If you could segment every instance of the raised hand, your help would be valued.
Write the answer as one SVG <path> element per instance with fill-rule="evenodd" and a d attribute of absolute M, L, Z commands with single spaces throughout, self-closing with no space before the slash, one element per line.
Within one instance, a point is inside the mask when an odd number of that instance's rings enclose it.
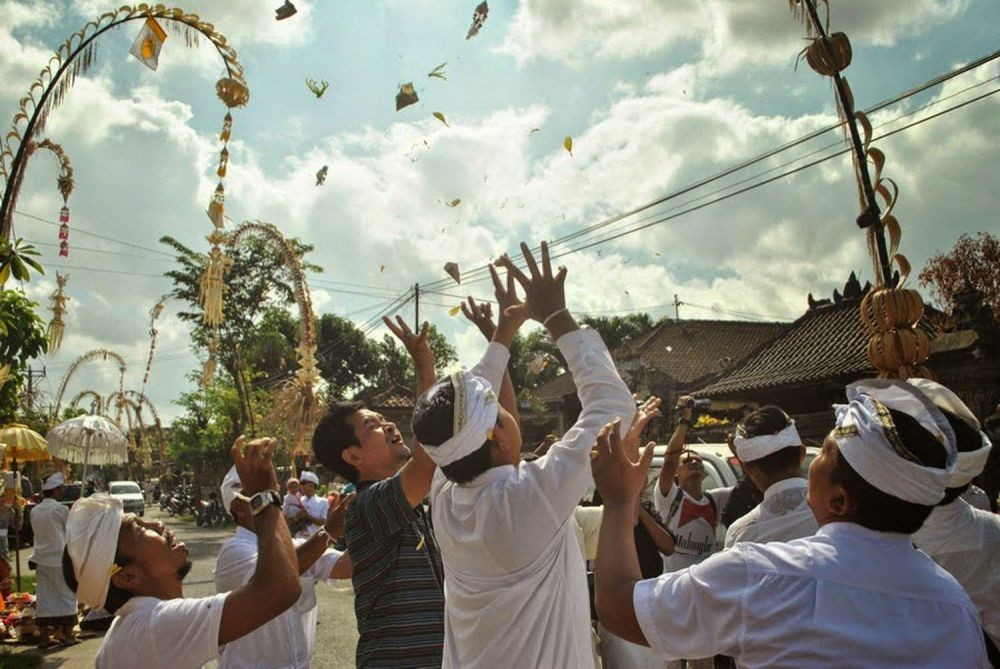
<path fill-rule="evenodd" d="M 653 457 L 655 442 L 648 442 L 639 461 L 635 462 L 628 457 L 623 449 L 619 432 L 620 419 L 616 419 L 602 428 L 591 454 L 592 473 L 596 486 L 606 505 L 625 504 L 635 509 L 646 481 L 647 473 Z"/>
<path fill-rule="evenodd" d="M 495 263 L 505 268 L 509 274 L 508 285 L 512 285 L 510 277 L 517 281 L 525 291 L 525 299 L 523 303 L 513 304 L 504 309 L 504 315 L 533 319 L 548 327 L 551 319 L 566 312 L 564 283 L 566 275 L 566 267 L 560 267 L 557 274 L 553 276 L 547 243 L 542 241 L 541 248 L 542 267 L 541 271 L 527 245 L 523 241 L 520 246 L 530 275 L 525 275 L 506 254 Z"/>
<path fill-rule="evenodd" d="M 355 499 L 356 493 L 351 493 L 344 495 L 338 495 L 333 504 L 331 504 L 324 527 L 328 535 L 334 539 L 339 539 L 344 536 L 345 530 L 345 521 L 347 511 Z"/>
<path fill-rule="evenodd" d="M 629 458 L 633 460 L 638 458 L 639 446 L 642 434 L 650 421 L 654 418 L 662 416 L 659 408 L 663 400 L 656 396 L 650 396 L 640 407 L 637 413 L 635 420 L 622 440 L 622 446 Z"/>
<path fill-rule="evenodd" d="M 245 436 L 241 435 L 235 442 L 231 450 L 231 455 L 241 481 L 244 495 L 251 496 L 262 491 L 279 489 L 272 460 L 277 441 L 272 438 L 260 438 L 247 442 Z"/>
<path fill-rule="evenodd" d="M 429 323 L 424 321 L 420 330 L 419 334 L 415 334 L 403 318 L 397 315 L 395 324 L 389 317 L 383 317 L 383 321 L 392 333 L 401 341 L 419 369 L 423 366 L 427 366 L 433 371 L 435 361 L 433 353 L 430 348 L 428 339 Z"/>
<path fill-rule="evenodd" d="M 469 295 L 467 302 L 461 303 L 461 308 L 463 315 L 477 327 L 487 340 L 492 340 L 494 334 L 496 330 L 496 325 L 493 320 L 492 307 L 489 302 L 477 303 L 473 297 Z M 490 270 L 495 272 L 491 266 Z"/>

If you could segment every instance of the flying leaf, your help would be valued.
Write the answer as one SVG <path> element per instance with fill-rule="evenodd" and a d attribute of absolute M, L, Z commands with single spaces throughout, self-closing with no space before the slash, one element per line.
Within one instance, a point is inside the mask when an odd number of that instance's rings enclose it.
<path fill-rule="evenodd" d="M 458 315 L 459 312 L 460 314 L 461 309 L 461 305 L 459 305 L 449 309 L 448 313 L 450 317 L 454 317 Z"/>
<path fill-rule="evenodd" d="M 432 115 L 445 125 L 446 127 L 450 127 L 448 123 L 444 114 L 440 112 L 432 112 Z"/>
<path fill-rule="evenodd" d="M 487 1 L 485 0 L 475 8 L 473 19 L 467 34 L 466 39 L 470 39 L 478 34 L 488 16 L 489 9 Z"/>
<path fill-rule="evenodd" d="M 461 204 L 461 199 L 456 198 L 452 200 L 445 203 L 448 207 L 452 208 L 456 207 Z"/>
<path fill-rule="evenodd" d="M 418 102 L 419 98 L 411 81 L 410 83 L 402 84 L 396 96 L 396 112 L 402 109 Z"/>
<path fill-rule="evenodd" d="M 306 79 L 305 81 L 308 88 L 316 97 L 317 99 L 321 98 L 329 87 L 329 83 L 324 80 L 317 82 L 311 79 Z"/>
<path fill-rule="evenodd" d="M 280 21 L 288 18 L 297 13 L 297 10 L 293 3 L 289 0 L 285 0 L 283 5 L 275 10 L 276 16 L 276 20 Z"/>
<path fill-rule="evenodd" d="M 444 269 L 449 276 L 459 284 L 461 283 L 460 269 L 457 263 L 453 262 L 449 262 L 445 264 Z"/>
<path fill-rule="evenodd" d="M 540 128 L 536 127 L 534 128 L 532 128 L 529 133 L 529 136 L 535 133 L 540 131 Z"/>
<path fill-rule="evenodd" d="M 571 136 L 566 136 L 564 139 L 563 145 L 565 149 L 571 156 L 573 155 L 572 151 L 573 147 L 573 140 Z"/>
<path fill-rule="evenodd" d="M 324 184 L 327 176 L 328 170 L 328 166 L 324 165 L 321 169 L 317 171 L 316 176 L 316 186 L 320 186 Z"/>
<path fill-rule="evenodd" d="M 439 65 L 426 75 L 430 77 L 438 78 L 443 80 L 447 80 L 447 77 L 445 76 L 444 69 L 448 62 L 446 62 Z"/>

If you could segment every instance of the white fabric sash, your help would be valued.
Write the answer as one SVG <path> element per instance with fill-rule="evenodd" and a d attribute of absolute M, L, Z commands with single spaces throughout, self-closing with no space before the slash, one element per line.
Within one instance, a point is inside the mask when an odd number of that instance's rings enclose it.
<path fill-rule="evenodd" d="M 979 448 L 969 451 L 958 450 L 955 471 L 949 482 L 949 487 L 957 488 L 966 485 L 983 471 L 992 445 L 987 435 L 981 429 L 980 422 L 964 402 L 950 389 L 932 380 L 920 378 L 911 378 L 906 381 L 916 387 L 939 408 L 952 414 L 980 432 L 981 444 Z"/>
<path fill-rule="evenodd" d="M 905 501 L 931 506 L 940 502 L 955 467 L 956 455 L 955 436 L 945 417 L 929 399 L 904 381 L 873 379 L 854 383 L 847 387 L 848 405 L 835 405 L 836 421 L 834 436 L 841 453 L 861 477 L 881 491 Z M 913 418 L 936 439 L 946 451 L 946 468 L 938 469 L 921 465 L 901 441 L 888 409 L 900 411 Z"/>
<path fill-rule="evenodd" d="M 438 446 L 424 445 L 426 452 L 438 466 L 444 467 L 469 455 L 481 447 L 489 437 L 489 433 L 496 425 L 499 407 L 497 399 L 488 381 L 467 371 L 463 370 L 452 374 L 450 380 L 455 389 L 453 436 Z M 433 394 L 439 389 L 440 384 L 427 392 Z"/>
<path fill-rule="evenodd" d="M 114 569 L 114 562 L 123 512 L 123 502 L 107 494 L 99 493 L 76 501 L 71 508 L 67 522 L 67 548 L 74 567 L 74 572 L 78 582 L 77 599 L 93 608 L 98 608 L 104 605 Z"/>
<path fill-rule="evenodd" d="M 734 444 L 738 457 L 745 462 L 749 462 L 763 458 L 789 446 L 801 446 L 802 442 L 793 420 L 789 419 L 789 424 L 779 432 L 771 435 L 761 435 L 748 438 L 743 436 L 742 428 L 738 428 L 734 437 Z"/>

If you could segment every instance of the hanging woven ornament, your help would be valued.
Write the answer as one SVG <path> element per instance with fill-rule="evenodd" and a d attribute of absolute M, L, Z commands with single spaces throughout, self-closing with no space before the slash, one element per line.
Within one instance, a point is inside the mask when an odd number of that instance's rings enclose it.
<path fill-rule="evenodd" d="M 222 131 L 220 135 L 220 141 L 225 143 L 229 141 L 231 134 L 233 119 L 231 113 L 227 112 L 224 118 L 224 123 Z"/>
<path fill-rule="evenodd" d="M 209 356 L 203 364 L 201 382 L 201 386 L 204 388 L 211 384 L 215 374 L 217 362 L 216 357 L 218 346 L 218 335 L 215 331 L 212 336 L 207 345 Z"/>
<path fill-rule="evenodd" d="M 201 279 L 200 293 L 200 299 L 203 310 L 203 323 L 216 328 L 223 322 L 223 299 L 226 288 L 225 283 L 225 274 L 231 264 L 230 260 L 225 256 L 219 245 L 225 241 L 225 236 L 218 231 L 214 231 L 207 239 L 212 245 L 206 270 Z"/>
<path fill-rule="evenodd" d="M 48 352 L 51 356 L 60 348 L 65 328 L 63 317 L 67 310 L 68 296 L 65 295 L 64 289 L 68 281 L 69 275 L 63 275 L 57 272 L 56 276 L 57 286 L 56 290 L 50 297 L 53 316 L 48 325 L 46 336 L 48 344 Z"/>
<path fill-rule="evenodd" d="M 207 215 L 215 227 L 220 229 L 224 227 L 224 214 L 225 194 L 223 184 L 220 182 L 214 192 L 207 211 Z"/>
<path fill-rule="evenodd" d="M 68 256 L 68 244 L 69 226 L 68 226 L 70 215 L 68 207 L 64 205 L 61 209 L 59 219 L 60 223 L 59 230 L 59 238 L 64 243 L 60 245 L 61 250 L 59 255 L 63 256 Z M 65 253 L 63 253 L 63 247 L 65 244 Z"/>
<path fill-rule="evenodd" d="M 60 246 L 59 255 L 61 257 L 68 257 L 69 247 L 68 242 L 64 240 L 64 241 L 60 242 Z"/>
<path fill-rule="evenodd" d="M 227 147 L 223 147 L 223 148 L 220 154 L 220 161 L 219 166 L 217 170 L 217 175 L 220 179 L 225 177 L 226 175 L 229 158 L 229 153 Z"/>

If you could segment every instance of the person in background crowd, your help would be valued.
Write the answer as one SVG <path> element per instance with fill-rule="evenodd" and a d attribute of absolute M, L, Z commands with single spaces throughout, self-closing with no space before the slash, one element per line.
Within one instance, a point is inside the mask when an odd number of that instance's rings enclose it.
<path fill-rule="evenodd" d="M 603 623 L 616 634 L 651 647 L 665 658 L 696 657 L 722 653 L 735 657 L 739 667 L 809 667 L 813 669 L 852 667 L 985 667 L 987 661 L 977 610 L 955 579 L 909 542 L 942 497 L 956 462 L 955 435 L 943 413 L 915 387 L 897 380 L 864 380 L 847 387 L 848 404 L 836 406 L 836 423 L 809 469 L 808 501 L 821 528 L 815 535 L 785 543 L 740 543 L 686 569 L 643 582 L 630 532 L 636 504 L 652 455 L 648 450 L 638 464 L 627 459 L 610 425 L 599 438 L 592 463 L 595 481 L 605 500 L 597 563 L 597 607 Z"/>
<path fill-rule="evenodd" d="M 565 306 L 564 267 L 553 273 L 546 242 L 541 243 L 541 262 L 537 264 L 526 244 L 520 244 L 530 278 L 505 255 L 497 262 L 507 270 L 506 289 L 491 265 L 499 316 L 496 330 L 482 358 L 473 370 L 453 373 L 419 396 L 414 412 L 413 432 L 442 471 L 434 477 L 431 493 L 432 518 L 444 561 L 446 586 L 444 667 L 527 667 L 594 667 L 585 567 L 570 520 L 590 483 L 587 464 L 590 448 L 604 422 L 620 415 L 626 427 L 631 425 L 636 405 L 596 330 L 581 330 Z M 522 435 L 514 414 L 513 392 L 504 380 L 513 336 L 528 317 L 543 325 L 564 355 L 580 396 L 582 411 L 575 425 L 538 460 L 521 464 Z M 515 281 L 526 291 L 523 304 L 516 295 Z"/>
<path fill-rule="evenodd" d="M 315 588 L 316 582 L 350 578 L 351 562 L 348 555 L 330 547 L 332 541 L 342 535 L 344 516 L 354 497 L 346 496 L 330 509 L 323 527 L 306 540 L 298 539 L 293 540 L 302 592 L 297 602 L 288 610 L 251 633 L 226 645 L 219 660 L 219 669 L 308 669 L 311 665 L 317 625 L 317 603 Z M 216 591 L 220 593 L 235 590 L 247 584 L 254 574 L 258 557 L 258 542 L 253 511 L 242 495 L 242 483 L 234 466 L 227 474 L 220 488 L 223 507 L 232 515 L 237 525 L 236 534 L 223 545 L 216 562 L 215 575 Z"/>
<path fill-rule="evenodd" d="M 957 459 L 955 470 L 949 479 L 944 498 L 933 510 L 925 523 L 912 537 L 913 543 L 957 579 L 964 588 L 979 611 L 991 662 L 1000 667 L 1000 592 L 1000 516 L 971 506 L 960 497 L 973 478 L 981 473 L 993 446 L 973 413 L 953 392 L 940 384 L 926 379 L 911 378 L 907 381 L 929 398 L 944 413 L 956 435 Z"/>
<path fill-rule="evenodd" d="M 356 654 L 357 667 L 421 668 L 441 666 L 444 631 L 444 597 L 440 553 L 421 501 L 428 495 L 435 466 L 418 442 L 408 449 L 394 423 L 356 402 L 334 402 L 313 432 L 312 447 L 318 461 L 357 486 L 358 492 L 345 521 L 347 547 L 354 564 L 352 580 L 355 592 L 355 608 L 359 637 Z M 401 318 L 396 324 L 386 318 L 387 327 L 401 340 L 415 363 L 418 393 L 434 384 L 435 362 L 428 341 L 428 323 L 415 335 Z"/>
<path fill-rule="evenodd" d="M 723 487 L 703 492 L 702 485 L 707 475 L 702 459 L 696 452 L 684 449 L 687 431 L 693 420 L 693 399 L 688 396 L 681 396 L 674 411 L 679 415 L 677 425 L 665 452 L 663 463 L 653 495 L 655 510 L 675 541 L 672 552 L 664 554 L 664 573 L 674 572 L 702 561 L 716 551 L 716 538 L 720 512 L 727 505 L 733 487 Z M 679 669 L 686 666 L 690 669 L 713 669 L 714 660 L 710 658 L 678 659 L 668 663 L 668 669 Z"/>
<path fill-rule="evenodd" d="M 295 534 L 297 538 L 308 538 L 321 529 L 326 521 L 326 517 L 329 511 L 329 503 L 325 496 L 316 495 L 319 484 L 318 476 L 313 472 L 307 471 L 300 474 L 301 490 L 300 504 L 305 513 L 305 519 L 309 522 Z"/>
<path fill-rule="evenodd" d="M 187 547 L 161 524 L 123 513 L 122 501 L 102 492 L 76 501 L 70 511 L 67 526 L 67 546 L 63 556 L 63 572 L 82 602 L 94 608 L 103 607 L 116 616 L 95 659 L 96 669 L 195 669 L 219 657 L 220 648 L 252 632 L 296 604 L 301 592 L 296 554 L 281 512 L 281 498 L 272 461 L 276 441 L 265 438 L 246 442 L 241 435 L 230 451 L 242 484 L 242 494 L 252 510 L 258 549 L 254 574 L 246 584 L 233 591 L 195 599 L 183 597 L 182 582 L 192 567 Z"/>
<path fill-rule="evenodd" d="M 990 509 L 994 512 L 1000 512 L 1000 448 L 992 449 L 982 472 L 974 481 L 976 485 L 985 491 L 990 503 Z M 983 422 L 983 429 L 993 443 L 1000 443 L 1000 405 L 997 405 L 994 415 L 987 416 Z"/>
<path fill-rule="evenodd" d="M 811 535 L 817 530 L 816 520 L 807 502 L 807 480 L 801 476 L 801 467 L 805 457 L 805 449 L 792 419 L 779 406 L 765 406 L 746 417 L 736 429 L 733 442 L 735 451 L 747 476 L 763 494 L 763 501 L 751 511 L 728 527 L 724 544 L 728 548 L 740 541 L 764 543 L 771 541 L 787 541 Z"/>
<path fill-rule="evenodd" d="M 62 473 L 56 472 L 44 480 L 42 487 L 43 501 L 31 510 L 30 519 L 34 535 L 34 549 L 29 565 L 36 569 L 36 619 L 40 634 L 39 648 L 43 649 L 55 645 L 51 635 L 54 630 L 59 630 L 62 645 L 72 645 L 78 643 L 74 630 L 77 623 L 77 599 L 74 593 L 67 585 L 62 572 L 62 557 L 66 542 L 66 526 L 69 510 L 59 502 L 64 493 L 64 478 Z"/>
<path fill-rule="evenodd" d="M 309 513 L 305 508 L 301 500 L 301 485 L 299 479 L 295 478 L 289 478 L 286 483 L 286 493 L 283 499 L 282 511 L 286 521 L 289 525 L 290 532 L 294 538 L 302 531 L 306 529 L 311 524 Z"/>
<path fill-rule="evenodd" d="M 12 571 L 10 559 L 8 540 L 9 529 L 13 528 L 14 532 L 20 532 L 22 525 L 22 510 L 17 502 L 12 490 L 0 492 L 0 595 L 5 599 L 12 593 L 12 582 L 10 578 Z"/>

